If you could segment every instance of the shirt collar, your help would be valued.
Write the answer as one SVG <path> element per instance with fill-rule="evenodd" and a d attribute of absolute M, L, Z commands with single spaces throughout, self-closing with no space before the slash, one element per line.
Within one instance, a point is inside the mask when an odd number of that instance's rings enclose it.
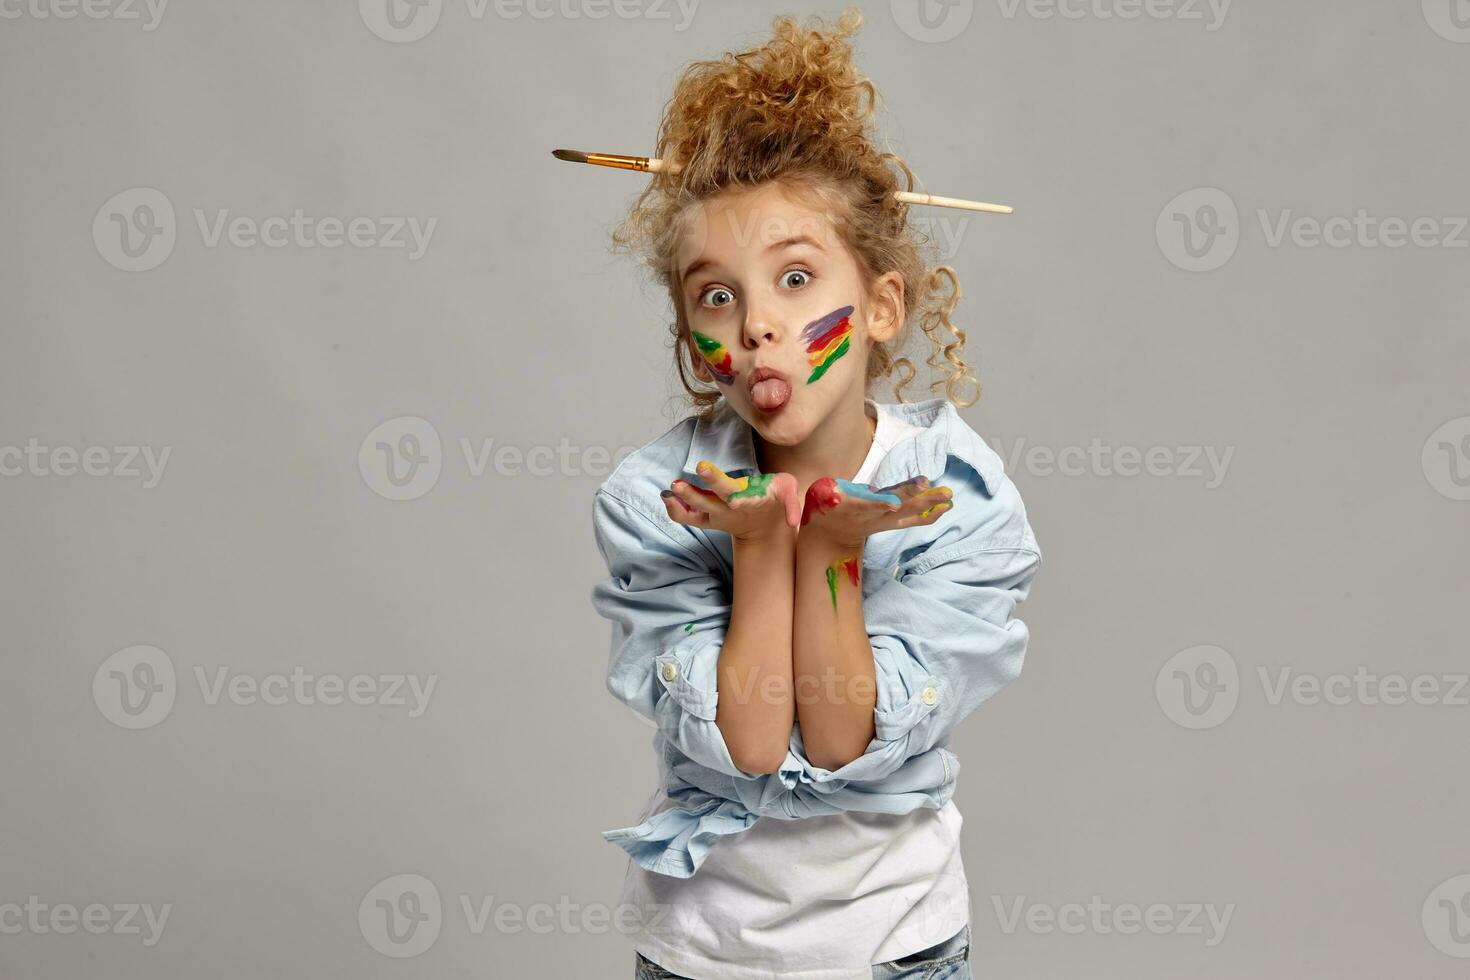
<path fill-rule="evenodd" d="M 951 455 L 962 459 L 980 475 L 990 495 L 996 492 L 1004 475 L 1000 460 L 965 421 L 947 399 L 938 397 L 911 403 L 874 403 L 880 419 L 886 413 L 924 430 L 899 443 L 880 464 L 872 481 L 877 486 L 888 486 L 921 474 L 935 482 L 942 477 Z M 696 465 L 707 458 L 731 476 L 749 475 L 758 472 L 753 430 L 723 398 L 710 418 L 697 418 L 683 472 L 697 485 L 703 486 L 696 473 Z"/>

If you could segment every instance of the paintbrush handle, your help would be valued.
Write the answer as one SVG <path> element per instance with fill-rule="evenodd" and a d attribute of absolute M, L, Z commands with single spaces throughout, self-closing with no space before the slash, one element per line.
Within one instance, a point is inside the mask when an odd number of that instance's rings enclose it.
<path fill-rule="evenodd" d="M 585 163 L 634 171 L 674 175 L 682 169 L 681 165 L 660 159 L 631 155 L 589 152 L 585 154 Z M 907 191 L 895 191 L 895 198 L 902 203 L 946 207 L 980 212 L 1006 214 L 1013 213 L 1013 207 Z M 571 151 L 554 151 L 559 155 L 565 156 Z"/>

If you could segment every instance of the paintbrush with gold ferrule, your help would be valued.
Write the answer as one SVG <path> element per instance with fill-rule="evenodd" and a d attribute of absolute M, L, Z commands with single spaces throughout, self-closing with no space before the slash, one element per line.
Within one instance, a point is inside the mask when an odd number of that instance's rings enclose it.
<path fill-rule="evenodd" d="M 682 169 L 679 164 L 666 162 L 660 159 L 641 156 L 605 153 L 586 152 L 566 149 L 554 149 L 551 154 L 558 159 L 568 161 L 649 173 L 676 174 Z M 1013 213 L 1013 207 L 907 191 L 896 191 L 894 197 L 903 203 L 946 207 L 981 212 L 1005 214 Z"/>

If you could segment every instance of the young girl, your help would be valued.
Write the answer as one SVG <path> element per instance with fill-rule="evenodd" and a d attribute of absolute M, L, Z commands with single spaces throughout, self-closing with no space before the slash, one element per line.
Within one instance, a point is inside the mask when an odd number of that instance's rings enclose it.
<path fill-rule="evenodd" d="M 970 905 L 960 846 L 961 817 L 952 800 L 959 767 L 949 736 L 959 721 L 1020 673 L 1028 629 L 1012 615 L 1027 596 L 1041 557 L 1015 486 L 996 455 L 950 404 L 968 377 L 962 334 L 948 320 L 960 291 L 949 267 L 926 268 L 898 191 L 898 158 L 873 148 L 871 126 L 876 92 L 856 71 L 845 39 L 862 23 L 850 8 L 833 31 L 779 17 L 766 45 L 686 69 L 661 123 L 657 156 L 683 164 L 677 175 L 656 174 L 614 240 L 645 255 L 670 292 L 677 369 L 698 411 L 624 460 L 594 496 L 595 536 L 610 573 L 591 592 L 596 609 L 613 623 L 608 690 L 654 724 L 661 780 L 636 826 L 603 832 L 631 854 L 621 902 L 637 912 L 635 977 L 753 980 L 767 978 L 969 977 Z M 914 311 L 947 376 L 946 397 L 907 403 L 901 389 L 914 376 L 908 360 L 898 357 Z M 869 387 L 903 365 L 897 405 L 869 398 Z"/>

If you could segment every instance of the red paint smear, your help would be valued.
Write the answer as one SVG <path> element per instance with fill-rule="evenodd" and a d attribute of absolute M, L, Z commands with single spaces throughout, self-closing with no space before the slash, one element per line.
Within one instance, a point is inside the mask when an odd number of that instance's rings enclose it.
<path fill-rule="evenodd" d="M 820 350 L 832 341 L 850 329 L 849 318 L 844 316 L 833 328 L 810 343 L 807 348 L 807 352 L 815 352 Z"/>
<path fill-rule="evenodd" d="M 806 494 L 801 522 L 802 526 L 806 525 L 814 514 L 834 509 L 843 498 L 834 478 L 824 477 L 812 483 Z"/>
<path fill-rule="evenodd" d="M 859 572 L 859 564 L 856 558 L 844 559 L 843 567 L 847 571 L 850 583 L 855 586 L 860 585 Z"/>

